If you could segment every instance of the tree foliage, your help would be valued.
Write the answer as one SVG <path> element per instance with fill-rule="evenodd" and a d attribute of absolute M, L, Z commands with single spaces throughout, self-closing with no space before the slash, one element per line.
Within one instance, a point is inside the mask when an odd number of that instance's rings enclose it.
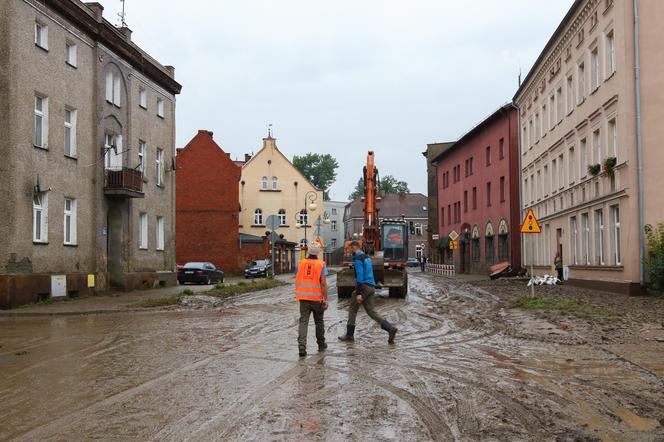
<path fill-rule="evenodd" d="M 324 200 L 329 201 L 329 196 L 328 190 L 335 181 L 337 176 L 336 170 L 339 166 L 337 160 L 329 154 L 308 153 L 302 156 L 293 156 L 293 165 L 314 184 L 319 189 L 324 190 Z"/>
<path fill-rule="evenodd" d="M 646 270 L 648 274 L 652 289 L 658 292 L 664 292 L 664 223 L 660 223 L 655 228 L 649 224 L 645 226 L 645 235 L 647 240 L 648 254 L 645 263 Z"/>
<path fill-rule="evenodd" d="M 378 193 L 383 195 L 390 194 L 405 194 L 410 192 L 408 185 L 405 181 L 397 180 L 393 175 L 388 175 L 379 180 L 378 185 Z M 349 197 L 350 200 L 354 200 L 363 196 L 365 191 L 365 187 L 364 178 L 360 178 L 354 190 Z"/>

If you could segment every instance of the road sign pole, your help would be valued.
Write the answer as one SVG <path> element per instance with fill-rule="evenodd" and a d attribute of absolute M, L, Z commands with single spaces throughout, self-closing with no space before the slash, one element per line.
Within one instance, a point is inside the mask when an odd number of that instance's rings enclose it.
<path fill-rule="evenodd" d="M 275 253 L 275 238 L 276 234 L 274 229 L 272 229 L 271 234 L 271 257 L 272 277 L 275 277 L 276 272 Z"/>
<path fill-rule="evenodd" d="M 531 298 L 535 297 L 534 271 L 534 259 L 535 261 L 534 252 L 534 247 L 535 235 L 529 235 L 531 239 L 530 241 L 531 245 L 531 264 L 530 268 L 531 280 Z"/>

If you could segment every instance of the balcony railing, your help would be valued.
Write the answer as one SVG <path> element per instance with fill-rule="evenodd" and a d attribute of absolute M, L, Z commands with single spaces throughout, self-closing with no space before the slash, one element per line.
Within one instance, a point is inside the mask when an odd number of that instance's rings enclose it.
<path fill-rule="evenodd" d="M 143 173 L 139 170 L 128 168 L 120 168 L 116 169 L 106 169 L 106 178 L 104 191 L 107 196 L 118 197 L 140 198 L 144 197 L 143 190 Z"/>

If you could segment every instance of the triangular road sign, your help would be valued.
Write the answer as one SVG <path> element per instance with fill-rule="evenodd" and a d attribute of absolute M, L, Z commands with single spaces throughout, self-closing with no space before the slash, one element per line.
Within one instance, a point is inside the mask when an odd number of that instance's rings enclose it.
<path fill-rule="evenodd" d="M 541 233 L 541 228 L 532 210 L 533 209 L 529 209 L 525 217 L 521 227 L 521 233 L 532 234 L 537 233 Z"/>

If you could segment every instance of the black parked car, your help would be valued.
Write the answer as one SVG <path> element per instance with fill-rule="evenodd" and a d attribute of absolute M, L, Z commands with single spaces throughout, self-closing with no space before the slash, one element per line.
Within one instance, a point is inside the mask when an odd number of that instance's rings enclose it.
<path fill-rule="evenodd" d="M 185 264 L 182 268 L 178 269 L 177 278 L 180 284 L 192 283 L 203 284 L 210 284 L 224 281 L 224 273 L 209 262 L 190 262 Z"/>
<path fill-rule="evenodd" d="M 245 278 L 260 277 L 265 277 L 271 274 L 271 270 L 272 266 L 269 260 L 257 260 L 252 262 L 245 268 Z"/>

